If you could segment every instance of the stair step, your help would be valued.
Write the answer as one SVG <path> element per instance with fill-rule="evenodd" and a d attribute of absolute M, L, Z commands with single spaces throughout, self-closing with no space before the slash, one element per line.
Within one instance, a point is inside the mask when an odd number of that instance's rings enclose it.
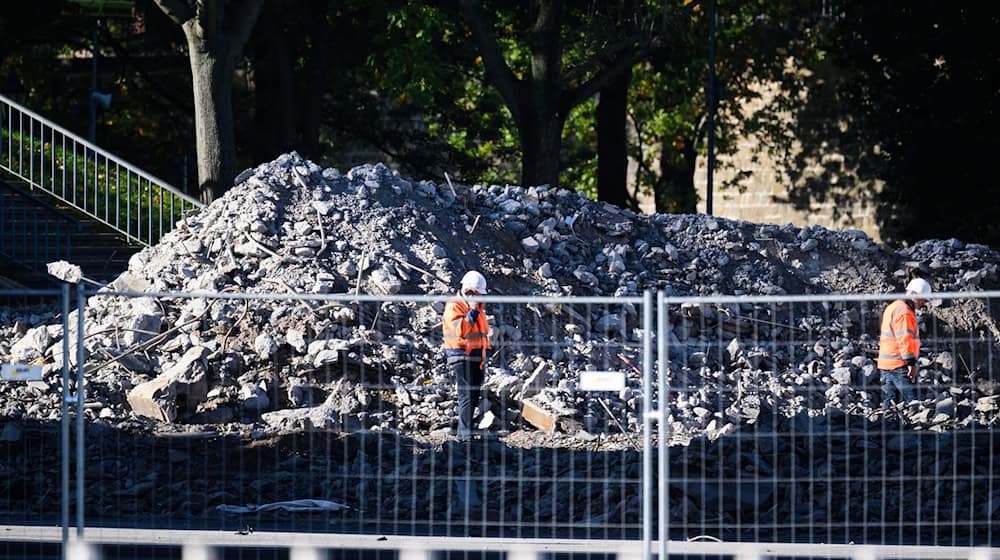
<path fill-rule="evenodd" d="M 26 286 L 37 286 L 41 283 L 49 283 L 51 279 L 44 270 L 45 261 L 66 259 L 81 267 L 85 275 L 91 278 L 104 280 L 113 278 L 126 269 L 129 258 L 143 247 L 128 240 L 125 235 L 87 215 L 83 212 L 53 198 L 43 190 L 33 190 L 0 176 L 0 225 L 0 259 L 11 262 L 9 278 Z M 28 269 L 26 265 L 34 265 L 35 270 Z"/>

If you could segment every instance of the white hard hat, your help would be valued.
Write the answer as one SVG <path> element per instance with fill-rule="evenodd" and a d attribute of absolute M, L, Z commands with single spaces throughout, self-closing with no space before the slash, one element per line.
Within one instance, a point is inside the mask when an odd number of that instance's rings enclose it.
<path fill-rule="evenodd" d="M 485 277 L 480 273 L 476 271 L 469 271 L 462 277 L 461 284 L 462 289 L 472 289 L 476 291 L 480 294 L 487 294 L 487 286 Z"/>
<path fill-rule="evenodd" d="M 932 289 L 930 284 L 925 280 L 921 278 L 914 278 L 906 285 L 906 292 L 924 296 L 930 296 Z"/>

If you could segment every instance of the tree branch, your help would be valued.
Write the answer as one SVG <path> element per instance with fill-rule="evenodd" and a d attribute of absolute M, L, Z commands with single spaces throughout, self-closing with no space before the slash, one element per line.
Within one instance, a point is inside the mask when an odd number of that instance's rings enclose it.
<path fill-rule="evenodd" d="M 183 26 L 189 20 L 194 17 L 194 13 L 189 4 L 183 0 L 154 0 L 160 9 L 172 20 L 177 24 Z"/>
<path fill-rule="evenodd" d="M 655 39 L 648 44 L 630 51 L 626 51 L 613 62 L 605 67 L 589 80 L 563 93 L 563 109 L 568 112 L 594 95 L 635 65 L 653 54 L 660 46 L 659 40 Z"/>
<path fill-rule="evenodd" d="M 459 0 L 459 8 L 462 18 L 471 31 L 473 40 L 477 46 L 484 63 L 487 76 L 496 88 L 514 117 L 515 122 L 520 122 L 521 114 L 518 91 L 521 84 L 506 62 L 490 21 L 486 21 L 482 13 L 481 5 L 478 0 Z"/>
<path fill-rule="evenodd" d="M 190 103 L 186 103 L 180 98 L 174 95 L 175 86 L 169 88 L 153 77 L 139 61 L 106 29 L 101 28 L 101 43 L 110 46 L 118 58 L 133 69 L 141 80 L 146 82 L 159 98 L 166 101 L 164 108 L 169 111 L 177 109 L 189 117 L 193 117 L 193 109 Z"/>

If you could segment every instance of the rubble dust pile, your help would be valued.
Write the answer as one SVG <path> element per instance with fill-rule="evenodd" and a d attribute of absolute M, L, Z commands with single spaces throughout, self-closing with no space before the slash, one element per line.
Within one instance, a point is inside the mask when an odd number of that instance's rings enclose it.
<path fill-rule="evenodd" d="M 143 292 L 370 294 L 452 294 L 465 270 L 481 270 L 489 280 L 492 295 L 637 296 L 649 288 L 671 295 L 761 295 L 893 292 L 915 274 L 929 278 L 937 291 L 989 289 L 998 285 L 1000 257 L 987 247 L 952 241 L 925 241 L 895 253 L 859 232 L 755 224 L 697 215 L 641 215 L 589 200 L 572 191 L 543 187 L 441 185 L 406 179 L 382 164 L 361 166 L 344 173 L 304 160 L 293 152 L 241 174 L 225 197 L 183 219 L 159 244 L 137 253 L 110 289 Z M 88 418 L 124 429 L 181 430 L 210 425 L 220 432 L 261 435 L 306 430 L 398 430 L 408 433 L 441 433 L 454 417 L 454 387 L 440 354 L 440 304 L 266 301 L 216 298 L 96 297 L 89 298 L 85 319 L 88 381 Z M 681 305 L 668 308 L 668 339 L 671 394 L 667 396 L 672 432 L 679 443 L 707 434 L 712 439 L 753 425 L 763 408 L 788 417 L 836 410 L 865 417 L 877 412 L 881 398 L 872 352 L 882 302 L 819 305 L 775 304 Z M 487 370 L 489 406 L 480 419 L 484 428 L 505 431 L 551 422 L 545 428 L 587 441 L 601 431 L 626 446 L 641 427 L 642 396 L 639 376 L 615 356 L 621 351 L 638 363 L 642 313 L 634 305 L 526 306 L 490 305 L 494 346 L 502 348 Z M 900 411 L 907 426 L 941 430 L 996 423 L 1000 387 L 989 376 L 987 351 L 1000 337 L 988 300 L 963 300 L 934 305 L 922 316 L 926 347 L 921 359 L 923 399 Z M 0 416 L 51 420 L 59 417 L 59 375 L 65 338 L 55 314 L 18 315 L 4 312 L 0 353 L 13 361 L 45 363 L 46 381 L 1 387 Z M 628 388 L 603 400 L 575 391 L 579 372 L 594 367 L 628 372 Z M 75 312 L 68 340 L 75 360 Z M 961 334 L 964 346 L 938 344 Z"/>

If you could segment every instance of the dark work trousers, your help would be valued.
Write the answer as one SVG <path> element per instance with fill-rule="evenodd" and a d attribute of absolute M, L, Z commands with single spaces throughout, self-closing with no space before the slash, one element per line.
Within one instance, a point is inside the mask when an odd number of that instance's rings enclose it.
<path fill-rule="evenodd" d="M 481 366 L 482 362 L 478 360 L 471 360 L 463 359 L 451 363 L 451 368 L 457 384 L 458 408 L 458 436 L 470 436 L 473 430 L 473 417 L 480 400 L 481 388 L 484 378 L 484 371 Z"/>
<path fill-rule="evenodd" d="M 901 394 L 904 403 L 908 403 L 915 399 L 915 388 L 909 379 L 908 374 L 908 369 L 906 366 L 891 370 L 879 370 L 883 389 L 884 396 L 883 407 L 887 408 L 892 405 L 897 393 Z"/>

